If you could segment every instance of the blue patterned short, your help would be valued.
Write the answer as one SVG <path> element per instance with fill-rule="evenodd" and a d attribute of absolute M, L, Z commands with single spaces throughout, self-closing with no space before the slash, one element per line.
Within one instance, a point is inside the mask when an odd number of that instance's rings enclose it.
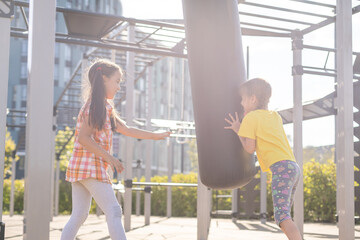
<path fill-rule="evenodd" d="M 272 191 L 274 211 L 274 217 L 276 222 L 279 226 L 282 221 L 289 219 L 291 219 L 291 207 L 293 203 L 293 199 L 300 176 L 300 169 L 297 163 L 293 161 L 288 160 L 284 160 L 275 163 L 269 167 L 272 173 Z"/>

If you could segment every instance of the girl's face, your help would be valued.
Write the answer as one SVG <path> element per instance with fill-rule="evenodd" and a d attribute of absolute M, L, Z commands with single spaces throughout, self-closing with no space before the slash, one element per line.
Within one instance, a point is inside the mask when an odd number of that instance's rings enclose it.
<path fill-rule="evenodd" d="M 257 99 L 255 95 L 247 96 L 249 95 L 244 94 L 240 97 L 242 98 L 241 103 L 244 109 L 244 114 L 246 114 L 250 112 L 251 111 L 255 110 L 257 107 Z"/>
<path fill-rule="evenodd" d="M 118 91 L 120 90 L 121 75 L 119 71 L 115 71 L 110 77 L 108 77 L 105 75 L 103 75 L 104 82 L 106 94 L 106 98 L 109 99 L 113 99 Z"/>

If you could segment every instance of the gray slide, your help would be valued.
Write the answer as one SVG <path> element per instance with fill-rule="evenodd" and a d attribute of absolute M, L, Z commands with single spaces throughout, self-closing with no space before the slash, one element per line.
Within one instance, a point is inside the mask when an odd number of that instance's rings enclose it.
<path fill-rule="evenodd" d="M 231 189 L 244 186 L 252 179 L 256 172 L 254 158 L 244 151 L 238 138 L 233 131 L 224 129 L 225 123 L 224 119 L 228 113 L 238 112 L 242 116 L 242 109 L 238 92 L 239 84 L 247 80 L 243 54 L 237 0 L 183 0 L 183 9 L 185 22 L 186 38 L 190 73 L 195 119 L 200 177 L 203 184 L 214 189 Z"/>

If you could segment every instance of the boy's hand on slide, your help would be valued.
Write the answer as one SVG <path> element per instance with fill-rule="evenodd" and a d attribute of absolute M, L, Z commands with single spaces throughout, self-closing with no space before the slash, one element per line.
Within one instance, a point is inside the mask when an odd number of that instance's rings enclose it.
<path fill-rule="evenodd" d="M 223 128 L 227 129 L 231 129 L 237 134 L 240 128 L 241 123 L 240 122 L 239 117 L 237 112 L 235 112 L 235 118 L 229 113 L 230 120 L 226 118 L 225 119 L 226 122 L 230 124 L 230 126 L 226 126 Z"/>
<path fill-rule="evenodd" d="M 169 131 L 165 132 L 154 132 L 153 135 L 153 140 L 162 140 L 170 136 L 171 132 Z"/>

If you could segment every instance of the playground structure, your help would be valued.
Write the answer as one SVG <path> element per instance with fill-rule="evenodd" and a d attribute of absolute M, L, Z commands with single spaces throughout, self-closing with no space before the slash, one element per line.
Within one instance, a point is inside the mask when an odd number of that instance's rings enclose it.
<path fill-rule="evenodd" d="M 148 106 L 147 119 L 134 119 L 133 104 L 134 81 L 145 75 L 151 87 L 151 65 L 160 56 L 187 58 L 187 51 L 192 51 L 186 48 L 185 29 L 183 25 L 140 20 L 86 13 L 67 9 L 56 8 L 55 3 L 44 3 L 34 0 L 29 4 L 16 1 L 3 1 L 9 4 L 9 12 L 2 13 L 0 17 L 0 30 L 3 34 L 0 44 L 4 46 L 4 53 L 0 58 L 0 79 L 8 79 L 8 49 L 10 36 L 29 38 L 29 85 L 26 135 L 27 155 L 25 205 L 26 239 L 46 239 L 48 232 L 48 226 L 52 212 L 51 208 L 53 187 L 54 141 L 55 132 L 51 130 L 56 121 L 53 116 L 53 103 L 44 99 L 53 99 L 52 91 L 53 87 L 52 81 L 43 81 L 52 78 L 52 65 L 45 69 L 41 67 L 53 61 L 54 42 L 89 46 L 99 49 L 111 49 L 115 62 L 117 57 L 126 55 L 126 60 L 122 64 L 127 71 L 126 98 L 115 100 L 116 103 L 126 99 L 126 120 L 128 125 L 146 126 L 146 128 L 176 126 L 193 132 L 194 124 L 180 121 L 176 123 L 170 121 L 159 124 L 159 120 L 151 119 L 151 105 Z M 359 112 L 353 113 L 353 106 L 359 109 L 359 94 L 353 94 L 354 90 L 359 92 L 358 82 L 353 84 L 353 79 L 359 80 L 359 53 L 353 53 L 351 39 L 351 16 L 360 11 L 360 6 L 352 6 L 351 1 L 338 0 L 336 5 L 298 0 L 299 4 L 330 10 L 327 15 L 245 1 L 239 1 L 240 5 L 317 17 L 321 21 L 314 23 L 240 11 L 241 35 L 283 37 L 292 38 L 294 94 L 294 109 L 280 111 L 285 123 L 294 122 L 294 152 L 299 165 L 302 166 L 302 120 L 336 114 L 337 138 L 336 142 L 337 176 L 338 181 L 337 208 L 339 219 L 339 239 L 353 239 L 354 228 L 354 183 L 353 169 L 354 163 L 354 150 L 359 152 L 359 144 L 353 141 L 353 119 L 359 123 Z M 322 75 L 336 78 L 336 92 L 310 104 L 302 106 L 301 91 L 302 74 Z M 211 191 L 199 182 L 198 187 L 198 239 L 206 239 L 210 221 Z M 303 36 L 332 23 L 336 25 L 336 45 L 333 49 L 303 44 Z M 308 49 L 336 53 L 336 69 L 318 68 L 302 65 L 301 55 L 303 49 Z M 132 151 L 127 151 L 125 159 L 125 199 L 124 203 L 125 229 L 131 231 L 131 206 L 132 176 Z M 199 13 L 199 18 L 206 16 L 215 8 L 219 17 L 228 14 L 220 4 L 232 8 L 238 5 L 233 1 L 213 2 L 205 1 L 184 1 L 189 9 L 200 2 L 204 13 Z M 30 7 L 30 20 L 29 29 L 10 29 L 10 15 L 15 7 Z M 294 24 L 293 28 L 284 28 L 242 21 L 242 15 L 256 17 Z M 55 11 L 65 14 L 68 19 L 68 26 L 72 26 L 67 35 L 55 33 Z M 301 183 L 298 188 L 295 205 L 295 221 L 301 230 L 303 221 L 303 196 Z M 97 19 L 99 24 L 93 33 L 79 31 L 72 23 L 87 19 Z M 168 29 L 167 37 L 175 35 L 176 41 L 166 46 L 153 44 L 158 31 Z M 6 108 L 3 104 L 0 108 L 0 137 L 5 140 Z M 139 39 L 135 29 L 145 26 L 150 26 L 155 30 Z M 6 80 L 0 87 L 1 102 L 6 102 L 7 86 Z M 145 219 L 149 218 L 150 192 L 145 197 Z M 76 73 L 87 66 L 87 57 L 93 53 L 87 53 L 76 69 Z M 112 24 L 105 26 L 100 23 L 101 19 L 112 19 Z M 126 139 L 126 147 L 131 150 L 135 141 Z M 233 197 L 233 213 L 237 212 L 237 198 Z M 149 182 L 151 169 L 147 168 L 145 173 L 146 181 Z M 136 64 L 144 64 L 142 71 L 135 71 Z M 60 112 L 62 102 L 60 98 L 55 105 Z M 113 39 L 117 34 L 124 34 L 123 40 Z M 171 216 L 171 201 L 168 201 L 168 216 Z M 0 155 L 4 153 L 4 144 L 0 144 Z M 168 187 L 168 200 L 171 199 L 170 183 Z M 356 156 L 355 164 L 358 168 L 360 160 Z M 237 197 L 239 190 L 235 189 L 232 194 Z M 261 213 L 265 213 L 263 197 Z M 353 67 L 352 56 L 357 56 Z M 69 81 L 68 91 L 74 82 Z M 151 99 L 151 91 L 148 91 L 148 98 Z M 147 167 L 151 158 L 146 158 Z M 354 133 L 359 135 L 358 126 Z M 360 194 L 357 186 L 355 193 Z M 0 175 L 3 168 L 0 164 Z M 239 22 L 231 22 L 234 26 Z M 333 103 L 337 98 L 337 106 Z M 185 137 L 182 133 L 177 137 Z M 230 27 L 226 33 L 231 33 Z M 193 21 L 185 23 L 191 25 Z M 211 27 L 204 24 L 204 28 Z M 76 106 L 73 113 L 76 115 Z M 336 15 L 332 11 L 336 9 Z"/>

